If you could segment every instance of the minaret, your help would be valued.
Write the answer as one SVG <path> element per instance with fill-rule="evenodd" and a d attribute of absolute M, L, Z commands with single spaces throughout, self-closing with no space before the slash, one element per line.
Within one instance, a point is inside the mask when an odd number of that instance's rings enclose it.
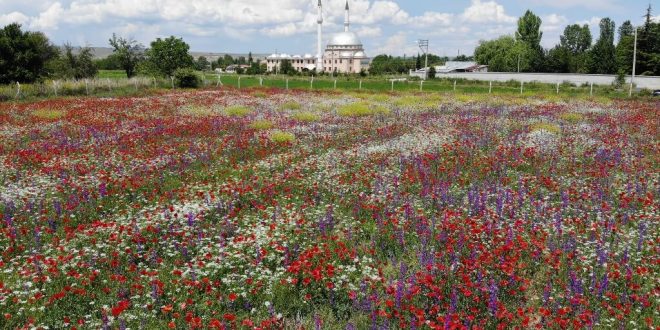
<path fill-rule="evenodd" d="M 317 30 L 317 50 L 316 71 L 320 73 L 323 69 L 322 38 L 322 27 L 323 19 L 322 8 L 322 4 L 321 0 L 318 0 L 318 7 Z"/>
<path fill-rule="evenodd" d="M 349 22 L 349 7 L 348 0 L 346 1 L 345 10 L 345 14 L 344 31 L 347 32 L 349 31 L 350 20 Z"/>

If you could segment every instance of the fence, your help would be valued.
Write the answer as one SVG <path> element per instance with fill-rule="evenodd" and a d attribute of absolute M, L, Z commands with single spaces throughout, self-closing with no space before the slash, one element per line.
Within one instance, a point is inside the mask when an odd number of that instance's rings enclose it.
<path fill-rule="evenodd" d="M 546 84 L 536 82 L 496 81 L 485 81 L 458 79 L 444 79 L 424 81 L 401 78 L 369 78 L 359 79 L 344 77 L 338 78 L 318 77 L 257 76 L 219 75 L 203 75 L 202 84 L 204 88 L 252 88 L 256 87 L 289 89 L 320 90 L 406 92 L 410 91 L 423 92 L 482 93 L 492 94 L 497 93 L 532 95 L 545 94 L 561 94 L 571 96 L 604 96 L 625 97 L 629 94 L 625 87 L 617 90 L 611 86 L 594 85 L 578 86 L 566 83 Z M 58 80 L 28 85 L 10 85 L 0 86 L 0 101 L 66 96 L 82 96 L 86 95 L 111 96 L 139 93 L 151 89 L 175 89 L 174 81 L 168 78 L 138 77 L 129 79 L 92 79 L 72 81 Z"/>

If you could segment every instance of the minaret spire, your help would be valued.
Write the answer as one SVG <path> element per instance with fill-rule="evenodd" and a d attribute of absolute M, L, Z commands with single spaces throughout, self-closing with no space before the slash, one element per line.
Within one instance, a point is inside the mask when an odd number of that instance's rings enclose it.
<path fill-rule="evenodd" d="M 323 21 L 322 6 L 322 1 L 318 0 L 318 4 L 317 33 L 317 50 L 316 71 L 321 72 L 323 68 L 323 62 L 322 64 L 323 59 L 322 48 L 322 25 Z"/>
<path fill-rule="evenodd" d="M 348 0 L 346 1 L 345 10 L 345 18 L 344 27 L 344 31 L 347 32 L 349 31 L 350 22 L 349 17 L 349 7 Z"/>

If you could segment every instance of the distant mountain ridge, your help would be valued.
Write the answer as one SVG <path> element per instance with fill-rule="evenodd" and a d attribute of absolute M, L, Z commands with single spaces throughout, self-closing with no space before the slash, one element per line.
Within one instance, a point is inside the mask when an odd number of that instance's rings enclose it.
<path fill-rule="evenodd" d="M 234 53 L 212 52 L 203 52 L 193 51 L 189 54 L 196 59 L 201 56 L 205 57 L 210 61 L 214 61 L 223 56 L 228 55 L 232 56 L 234 58 L 238 58 L 242 56 L 248 58 L 249 54 L 245 53 Z M 113 53 L 113 49 L 109 47 L 88 47 L 91 49 L 95 59 L 102 59 L 107 57 Z M 269 54 L 252 54 L 253 59 L 257 60 L 261 60 L 266 58 Z M 80 52 L 78 51 L 82 48 L 73 46 L 74 53 Z M 61 46 L 60 49 L 64 49 Z"/>

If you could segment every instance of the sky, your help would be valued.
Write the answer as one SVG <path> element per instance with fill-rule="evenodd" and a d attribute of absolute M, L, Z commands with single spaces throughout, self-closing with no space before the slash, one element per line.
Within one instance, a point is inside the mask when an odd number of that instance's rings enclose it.
<path fill-rule="evenodd" d="M 147 46 L 154 38 L 173 35 L 184 39 L 194 51 L 267 54 L 278 52 L 292 54 L 314 53 L 316 48 L 316 0 L 57 0 L 0 0 L 0 27 L 16 21 L 27 29 L 42 31 L 56 44 L 68 43 L 81 46 L 108 47 L 108 40 L 113 33 L 134 39 Z M 542 18 L 543 45 L 548 48 L 555 46 L 566 24 L 590 24 L 595 41 L 598 35 L 598 21 L 604 17 L 610 17 L 619 25 L 626 20 L 631 20 L 634 25 L 642 23 L 649 0 L 397 0 L 349 0 L 351 11 L 351 28 L 361 39 L 368 55 L 388 54 L 413 56 L 419 52 L 416 39 L 429 39 L 431 52 L 442 56 L 471 55 L 480 40 L 494 39 L 503 34 L 511 34 L 515 31 L 517 18 L 529 9 Z M 324 45 L 333 33 L 342 31 L 343 27 L 345 0 L 324 0 Z M 656 8 L 654 15 L 657 20 L 660 8 Z"/>

